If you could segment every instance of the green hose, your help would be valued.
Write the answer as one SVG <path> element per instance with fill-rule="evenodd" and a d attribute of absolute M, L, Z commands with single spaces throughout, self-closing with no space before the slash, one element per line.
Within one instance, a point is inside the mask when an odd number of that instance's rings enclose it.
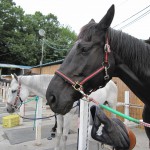
<path fill-rule="evenodd" d="M 139 120 L 126 115 L 120 112 L 109 107 L 105 105 L 100 104 L 99 106 L 104 109 L 109 111 L 110 112 L 111 112 L 115 114 L 128 120 L 134 122 L 138 124 L 140 124 L 140 121 Z"/>

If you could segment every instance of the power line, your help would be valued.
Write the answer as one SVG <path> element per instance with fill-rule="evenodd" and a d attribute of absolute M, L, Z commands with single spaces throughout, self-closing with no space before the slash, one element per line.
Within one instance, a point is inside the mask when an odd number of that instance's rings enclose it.
<path fill-rule="evenodd" d="M 59 49 L 50 45 L 50 43 L 46 40 L 44 41 L 47 46 L 55 50 L 59 50 L 57 51 L 62 50 L 69 50 L 67 49 Z"/>
<path fill-rule="evenodd" d="M 121 30 L 136 22 L 144 17 L 150 13 L 150 10 L 149 10 L 137 18 L 125 25 L 118 29 L 120 29 Z"/>
<path fill-rule="evenodd" d="M 64 47 L 66 48 L 67 46 L 69 49 L 69 46 L 57 44 L 53 42 L 50 42 L 47 40 L 48 43 L 55 46 Z"/>
<path fill-rule="evenodd" d="M 140 13 L 150 7 L 150 5 L 148 5 L 148 6 L 136 13 L 130 17 L 126 19 L 120 23 L 114 26 L 113 28 L 114 28 L 122 24 L 132 18 Z"/>

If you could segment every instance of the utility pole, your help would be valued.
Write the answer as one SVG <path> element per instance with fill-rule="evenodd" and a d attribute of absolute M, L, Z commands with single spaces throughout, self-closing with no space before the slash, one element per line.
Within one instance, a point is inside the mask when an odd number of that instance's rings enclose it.
<path fill-rule="evenodd" d="M 41 54 L 40 67 L 40 75 L 41 73 L 41 67 L 43 63 L 44 54 L 43 56 L 44 50 L 44 45 L 45 35 L 45 31 L 42 29 L 40 29 L 39 31 L 39 35 L 42 37 L 42 50 Z"/>

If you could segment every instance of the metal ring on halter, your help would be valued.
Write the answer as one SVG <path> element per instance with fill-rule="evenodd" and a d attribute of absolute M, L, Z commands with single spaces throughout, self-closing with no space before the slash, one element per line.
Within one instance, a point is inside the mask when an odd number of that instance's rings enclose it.
<path fill-rule="evenodd" d="M 80 85 L 80 84 L 77 80 L 74 85 L 72 85 L 75 90 L 80 91 L 82 90 L 82 85 Z"/>
<path fill-rule="evenodd" d="M 108 63 L 102 62 L 102 66 L 106 67 L 108 70 L 110 68 L 110 64 L 111 63 L 107 62 Z"/>
<path fill-rule="evenodd" d="M 110 52 L 110 45 L 109 44 L 105 44 L 104 49 L 105 52 Z"/>
<path fill-rule="evenodd" d="M 105 75 L 104 78 L 106 80 L 110 79 L 109 78 L 109 75 Z"/>

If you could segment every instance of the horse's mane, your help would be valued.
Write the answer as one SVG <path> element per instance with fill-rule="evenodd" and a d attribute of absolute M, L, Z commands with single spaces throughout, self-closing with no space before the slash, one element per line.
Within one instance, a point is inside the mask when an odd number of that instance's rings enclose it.
<path fill-rule="evenodd" d="M 150 64 L 149 58 L 150 54 L 150 45 L 146 43 L 142 40 L 136 38 L 121 31 L 113 30 L 115 29 L 110 28 L 108 32 L 109 32 L 109 37 L 110 41 L 113 51 L 115 51 L 122 59 L 125 63 L 128 63 L 128 66 L 132 68 L 136 73 L 140 73 L 140 70 L 145 70 L 145 71 L 149 68 Z"/>
<path fill-rule="evenodd" d="M 41 74 L 35 73 L 34 73 L 30 70 L 24 73 L 26 74 L 23 75 L 39 75 Z"/>
<path fill-rule="evenodd" d="M 19 76 L 19 80 L 21 81 L 21 85 L 22 84 L 29 88 L 29 89 L 33 89 L 34 91 L 34 89 L 38 90 L 38 88 L 42 88 L 42 89 L 46 88 L 47 90 L 47 87 L 53 76 L 54 75 L 48 75 L 44 74 L 46 75 L 31 75 L 23 76 Z"/>
<path fill-rule="evenodd" d="M 122 59 L 125 63 L 128 63 L 128 66 L 132 68 L 137 74 L 143 74 L 139 71 L 142 71 L 145 69 L 145 71 L 149 68 L 150 64 L 149 58 L 150 54 L 150 48 L 149 41 L 147 40 L 141 40 L 136 38 L 121 31 L 118 31 L 111 28 L 109 28 L 108 31 L 108 36 L 110 41 L 111 49 L 117 53 Z M 96 24 L 94 20 L 91 20 L 89 23 L 82 27 L 80 32 L 78 36 L 78 39 L 84 39 L 85 41 L 89 41 L 92 39 L 93 41 L 93 37 L 95 38 L 94 41 L 95 42 L 99 41 L 100 39 L 97 38 L 100 36 L 95 36 L 99 34 L 97 28 L 97 22 Z M 142 70 L 141 69 L 142 67 Z"/>

